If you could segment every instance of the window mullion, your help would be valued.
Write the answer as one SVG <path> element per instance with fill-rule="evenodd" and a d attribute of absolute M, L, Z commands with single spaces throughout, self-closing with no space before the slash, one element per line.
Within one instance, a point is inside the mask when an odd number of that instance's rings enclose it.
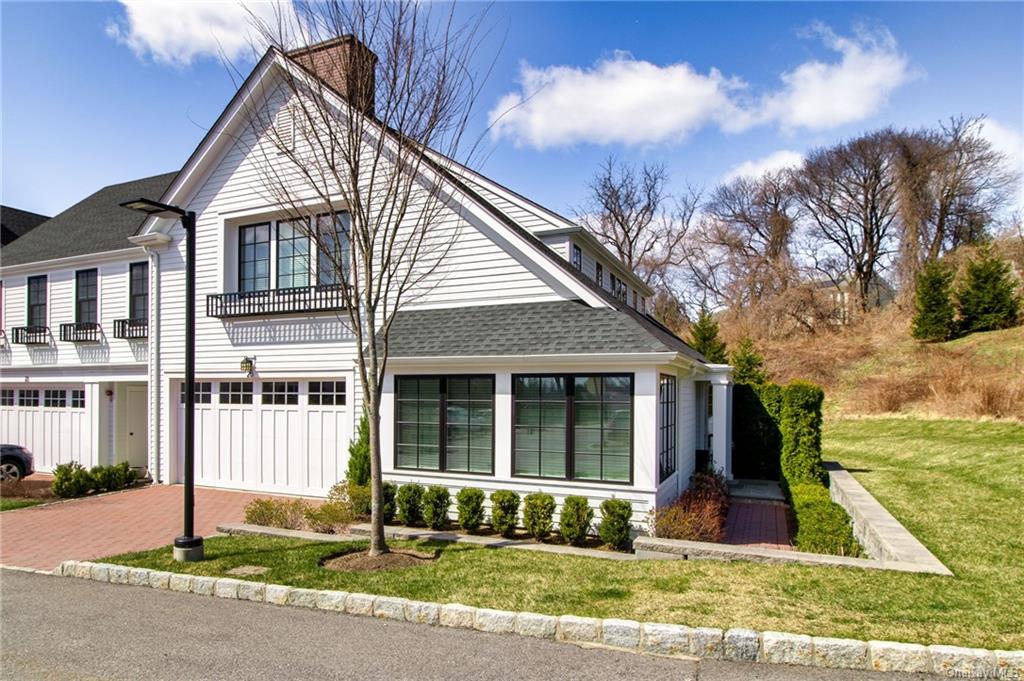
<path fill-rule="evenodd" d="M 440 393 L 438 397 L 439 407 L 439 414 L 438 418 L 439 422 L 439 471 L 447 471 L 447 377 L 441 376 L 439 379 L 439 389 Z"/>
<path fill-rule="evenodd" d="M 565 383 L 566 399 L 566 460 L 566 477 L 570 480 L 575 479 L 575 392 L 574 387 L 575 383 L 575 379 L 573 375 L 565 375 L 563 379 Z"/>

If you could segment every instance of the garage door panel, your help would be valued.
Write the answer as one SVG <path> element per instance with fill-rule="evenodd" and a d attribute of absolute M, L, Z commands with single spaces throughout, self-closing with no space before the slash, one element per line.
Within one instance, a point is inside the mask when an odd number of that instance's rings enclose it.
<path fill-rule="evenodd" d="M 88 469 L 98 462 L 97 448 L 99 444 L 96 440 L 92 423 L 97 417 L 98 409 L 94 400 L 86 400 L 86 408 L 60 407 L 47 407 L 43 402 L 45 389 L 71 390 L 84 388 L 83 384 L 49 384 L 39 385 L 23 384 L 14 388 L 16 397 L 19 390 L 39 390 L 41 406 L 4 406 L 0 411 L 0 441 L 24 446 L 34 453 L 34 464 L 37 471 L 51 472 L 58 464 L 76 461 Z"/>

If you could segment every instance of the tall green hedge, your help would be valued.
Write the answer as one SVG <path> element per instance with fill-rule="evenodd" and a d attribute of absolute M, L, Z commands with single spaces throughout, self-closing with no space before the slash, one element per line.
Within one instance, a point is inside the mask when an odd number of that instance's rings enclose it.
<path fill-rule="evenodd" d="M 736 384 L 733 389 L 733 407 L 734 411 L 733 426 L 733 472 L 736 477 L 773 480 L 779 480 L 782 437 L 780 426 L 783 388 L 777 384 L 765 383 L 760 385 L 746 384 Z"/>
<path fill-rule="evenodd" d="M 791 486 L 800 483 L 822 483 L 825 479 L 825 472 L 822 465 L 821 456 L 822 407 L 824 396 L 822 388 L 812 383 L 801 381 L 794 381 L 785 387 L 782 397 L 781 419 L 782 447 L 780 466 L 784 485 Z"/>

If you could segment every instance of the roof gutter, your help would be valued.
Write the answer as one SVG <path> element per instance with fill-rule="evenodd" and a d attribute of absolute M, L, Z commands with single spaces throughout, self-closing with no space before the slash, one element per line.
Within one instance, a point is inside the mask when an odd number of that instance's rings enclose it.
<path fill-rule="evenodd" d="M 129 259 L 133 257 L 139 257 L 145 255 L 145 250 L 140 246 L 129 248 L 78 255 L 48 260 L 30 262 L 7 266 L 0 266 L 0 276 L 8 276 L 16 274 L 41 270 L 51 270 L 88 263 L 97 263 Z"/>

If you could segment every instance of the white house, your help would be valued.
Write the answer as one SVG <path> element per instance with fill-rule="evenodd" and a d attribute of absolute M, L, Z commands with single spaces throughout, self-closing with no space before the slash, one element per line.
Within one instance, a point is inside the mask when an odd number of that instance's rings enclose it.
<path fill-rule="evenodd" d="M 699 450 L 712 449 L 715 464 L 730 473 L 731 368 L 711 364 L 648 314 L 652 291 L 589 234 L 560 216 L 459 164 L 445 163 L 436 170 L 449 198 L 444 222 L 458 227 L 456 240 L 430 285 L 394 321 L 381 417 L 383 469 L 386 480 L 484 488 L 586 495 L 596 504 L 612 496 L 632 500 L 637 516 L 674 499 L 686 486 Z M 303 233 L 292 229 L 262 183 L 255 164 L 267 161 L 265 133 L 248 117 L 258 109 L 272 122 L 291 104 L 277 80 L 300 69 L 292 56 L 270 49 L 178 174 L 110 188 L 109 205 L 94 208 L 135 221 L 117 202 L 147 196 L 197 213 L 197 408 L 196 481 L 205 486 L 322 496 L 344 475 L 348 445 L 360 413 L 361 392 L 354 369 L 356 350 L 344 312 L 328 286 L 319 286 L 317 258 Z M 95 429 L 87 446 L 49 425 L 71 413 L 37 404 L 5 404 L 0 437 L 49 453 L 38 462 L 41 471 L 64 459 L 140 462 L 124 439 L 142 419 L 131 408 L 144 402 L 148 408 L 148 469 L 158 483 L 181 481 L 184 354 L 184 234 L 178 222 L 151 217 L 114 243 L 84 255 L 63 254 L 59 237 L 26 254 L 0 255 L 4 302 L 3 388 L 18 392 L 57 383 L 88 392 L 81 428 Z M 74 315 L 77 270 L 98 268 L 97 323 L 103 340 L 76 344 L 58 340 L 53 330 L 62 322 L 95 321 Z M 126 306 L 135 262 L 147 263 L 150 295 L 146 341 L 107 339 L 117 320 L 139 314 Z M 36 276 L 52 278 L 45 317 L 27 302 Z M 45 344 L 25 346 L 23 328 L 50 327 Z M 63 213 L 23 238 L 59 233 Z M 352 41 L 341 38 L 308 50 L 346 50 Z M 338 95 L 336 104 L 345 116 L 355 114 Z M 317 219 L 323 207 L 310 202 L 309 219 Z"/>

